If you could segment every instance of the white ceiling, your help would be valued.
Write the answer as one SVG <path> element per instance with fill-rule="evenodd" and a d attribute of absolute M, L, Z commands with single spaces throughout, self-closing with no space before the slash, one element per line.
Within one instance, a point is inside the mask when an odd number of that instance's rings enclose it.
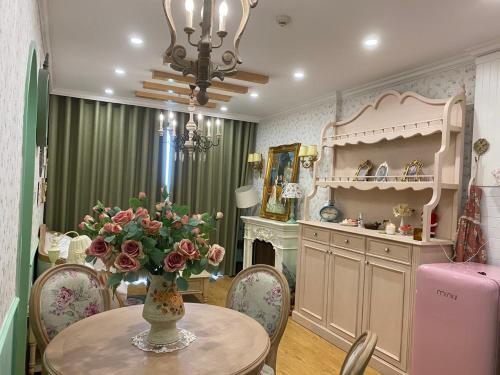
<path fill-rule="evenodd" d="M 299 105 L 338 90 L 347 89 L 392 74 L 463 53 L 466 49 L 496 38 L 500 37 L 500 0 L 264 0 L 260 0 L 258 6 L 253 10 L 240 47 L 243 60 L 242 70 L 270 75 L 270 83 L 266 85 L 250 84 L 261 95 L 257 99 L 237 95 L 228 103 L 229 113 L 261 118 Z M 161 0 L 47 0 L 48 29 L 53 75 L 53 89 L 57 92 L 65 92 L 98 97 L 106 96 L 103 89 L 110 86 L 115 90 L 114 98 L 134 99 L 134 91 L 141 88 L 142 80 L 151 80 L 151 68 L 166 69 L 162 64 L 162 54 L 170 42 Z M 230 32 L 239 21 L 240 0 L 228 0 Z M 370 34 L 380 35 L 380 47 L 368 52 L 362 46 L 362 39 Z M 275 15 L 286 14 L 292 17 L 292 22 L 287 28 L 280 28 L 274 21 Z M 130 46 L 129 37 L 133 34 L 141 36 L 145 42 L 140 48 Z M 299 82 L 292 80 L 293 71 L 299 68 L 304 70 L 306 78 Z M 117 65 L 127 70 L 126 77 L 117 77 L 113 71 Z M 178 12 L 181 22 L 177 29 L 184 27 L 182 14 Z M 183 6 L 184 0 L 174 0 L 179 7 Z M 195 0 L 198 15 L 201 0 Z M 243 84 L 243 82 L 227 79 L 227 82 Z"/>

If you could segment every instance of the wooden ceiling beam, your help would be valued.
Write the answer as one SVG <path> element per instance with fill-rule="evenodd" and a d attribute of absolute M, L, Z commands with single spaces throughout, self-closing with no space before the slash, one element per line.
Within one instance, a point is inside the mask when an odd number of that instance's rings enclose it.
<path fill-rule="evenodd" d="M 162 101 L 167 101 L 169 100 L 176 103 L 185 105 L 189 105 L 189 99 L 171 95 L 141 91 L 136 91 L 135 96 L 140 98 L 157 100 Z M 204 107 L 211 108 L 215 108 L 217 107 L 216 103 L 212 102 L 208 102 Z M 195 105 L 200 106 L 197 102 Z"/>
<path fill-rule="evenodd" d="M 195 84 L 194 78 L 189 76 L 185 76 L 168 72 L 156 70 L 152 70 L 152 79 L 163 80 L 173 79 L 174 81 L 179 82 L 191 84 Z M 211 87 L 219 90 L 237 93 L 244 94 L 248 93 L 249 89 L 248 87 L 234 84 L 216 81 L 212 81 Z"/>
<path fill-rule="evenodd" d="M 261 74 L 248 72 L 244 71 L 238 70 L 235 74 L 226 76 L 229 78 L 255 83 L 262 84 L 267 84 L 269 81 L 269 76 Z M 165 54 L 164 57 L 163 61 L 165 65 L 168 64 L 172 63 L 173 61 L 171 57 Z"/>
<path fill-rule="evenodd" d="M 143 81 L 143 88 L 145 89 L 161 91 L 167 92 L 171 90 L 172 91 L 177 94 L 190 96 L 191 90 L 187 88 L 183 87 L 162 84 L 160 83 L 147 81 Z M 231 96 L 220 94 L 209 92 L 209 99 L 217 101 L 229 102 L 231 100 Z"/>

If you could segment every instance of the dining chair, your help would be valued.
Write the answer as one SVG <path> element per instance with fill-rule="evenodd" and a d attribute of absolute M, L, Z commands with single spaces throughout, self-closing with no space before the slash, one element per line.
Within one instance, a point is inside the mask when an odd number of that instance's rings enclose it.
<path fill-rule="evenodd" d="M 287 324 L 290 306 L 290 297 L 289 286 L 284 276 L 273 267 L 266 265 L 254 265 L 243 270 L 234 278 L 229 289 L 226 301 L 226 307 L 240 312 L 254 319 L 261 324 L 270 336 L 271 347 L 260 375 L 273 375 L 276 371 L 276 362 L 278 347 Z"/>
<path fill-rule="evenodd" d="M 358 337 L 351 347 L 344 361 L 339 375 L 363 375 L 366 368 L 372 356 L 376 346 L 377 340 L 377 335 L 370 331 L 366 331 Z"/>
<path fill-rule="evenodd" d="M 76 322 L 93 315 L 110 309 L 110 294 L 108 289 L 96 271 L 86 266 L 74 264 L 63 264 L 50 268 L 40 275 L 32 287 L 29 308 L 29 319 L 39 350 L 43 353 L 50 340 L 65 328 Z"/>

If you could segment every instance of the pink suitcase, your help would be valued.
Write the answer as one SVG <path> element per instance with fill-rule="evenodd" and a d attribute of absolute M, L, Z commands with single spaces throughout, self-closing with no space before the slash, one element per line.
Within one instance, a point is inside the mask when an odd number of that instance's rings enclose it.
<path fill-rule="evenodd" d="M 499 347 L 498 342 L 500 325 L 499 321 L 500 309 L 499 305 L 500 283 L 500 267 L 470 263 L 448 263 L 444 264 L 430 264 L 420 266 L 417 272 L 416 301 L 414 323 L 412 367 L 411 375 L 492 375 L 499 374 L 498 369 Z"/>

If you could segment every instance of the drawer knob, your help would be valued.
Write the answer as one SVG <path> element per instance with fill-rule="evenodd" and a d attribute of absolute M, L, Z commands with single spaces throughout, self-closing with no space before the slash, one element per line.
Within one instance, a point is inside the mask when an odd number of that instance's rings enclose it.
<path fill-rule="evenodd" d="M 349 239 L 345 239 L 344 241 L 347 245 L 349 243 Z"/>
<path fill-rule="evenodd" d="M 366 260 L 365 263 L 367 265 L 369 265 L 369 261 Z"/>
<path fill-rule="evenodd" d="M 383 250 L 387 253 L 391 252 L 389 251 L 391 250 L 387 247 Z"/>
<path fill-rule="evenodd" d="M 315 231 L 313 234 L 314 237 L 317 237 L 318 235 L 317 231 L 316 233 Z"/>

